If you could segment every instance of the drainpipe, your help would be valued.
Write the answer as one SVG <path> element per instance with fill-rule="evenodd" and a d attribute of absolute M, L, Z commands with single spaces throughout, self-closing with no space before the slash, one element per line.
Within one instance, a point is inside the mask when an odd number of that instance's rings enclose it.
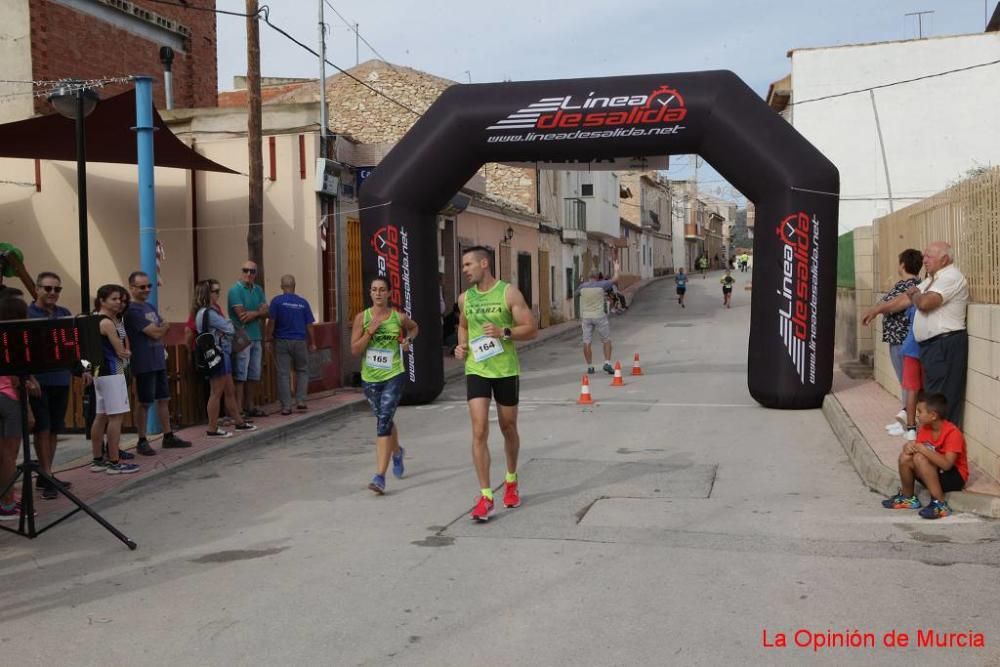
<path fill-rule="evenodd" d="M 166 110 L 173 110 L 172 69 L 172 63 L 174 59 L 174 51 L 169 47 L 165 46 L 160 48 L 159 55 L 164 68 L 164 86 Z"/>

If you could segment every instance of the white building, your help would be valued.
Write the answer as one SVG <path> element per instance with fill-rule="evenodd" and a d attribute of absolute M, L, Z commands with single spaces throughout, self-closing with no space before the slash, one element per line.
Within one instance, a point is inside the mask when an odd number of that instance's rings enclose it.
<path fill-rule="evenodd" d="M 1000 164 L 1000 125 L 996 121 L 1000 104 L 1000 65 L 982 65 L 1000 59 L 1000 32 L 842 46 L 790 50 L 791 74 L 771 85 L 767 101 L 840 169 L 841 184 L 840 231 L 846 231 L 940 191 L 975 167 Z"/>

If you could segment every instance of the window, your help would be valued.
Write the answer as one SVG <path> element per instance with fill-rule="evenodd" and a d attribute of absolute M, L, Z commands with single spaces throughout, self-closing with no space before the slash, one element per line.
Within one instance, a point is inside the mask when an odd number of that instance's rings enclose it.
<path fill-rule="evenodd" d="M 571 299 L 574 297 L 573 274 L 573 268 L 569 267 L 571 268 L 566 268 L 566 299 Z"/>
<path fill-rule="evenodd" d="M 586 197 L 590 197 L 594 196 L 594 186 L 591 182 L 591 184 L 581 184 L 581 196 Z"/>

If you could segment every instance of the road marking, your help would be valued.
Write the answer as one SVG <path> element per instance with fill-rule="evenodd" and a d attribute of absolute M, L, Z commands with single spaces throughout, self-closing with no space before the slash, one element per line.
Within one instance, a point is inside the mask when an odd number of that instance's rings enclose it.
<path fill-rule="evenodd" d="M 641 406 L 671 408 L 758 408 L 758 404 L 702 403 L 674 403 L 643 401 L 628 401 L 595 399 L 601 406 Z M 570 400 L 544 399 L 520 399 L 520 406 L 577 406 L 576 401 Z M 419 410 L 442 410 L 451 409 L 457 405 L 465 405 L 467 401 L 446 401 L 437 401 L 433 404 L 415 407 Z"/>

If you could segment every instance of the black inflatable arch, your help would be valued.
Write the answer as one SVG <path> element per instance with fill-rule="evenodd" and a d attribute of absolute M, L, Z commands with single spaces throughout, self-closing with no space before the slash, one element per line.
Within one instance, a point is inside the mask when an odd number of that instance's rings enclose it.
<path fill-rule="evenodd" d="M 704 72 L 454 86 L 446 90 L 384 159 L 361 191 L 364 277 L 366 282 L 378 274 L 389 278 L 393 301 L 419 323 L 422 332 L 406 362 L 409 376 L 404 398 L 413 404 L 433 401 L 444 387 L 437 277 L 436 215 L 484 163 L 605 159 L 670 154 L 699 154 L 756 205 L 752 302 L 747 382 L 752 397 L 766 407 L 786 409 L 818 408 L 832 384 L 839 177 L 837 169 L 731 71 Z"/>

